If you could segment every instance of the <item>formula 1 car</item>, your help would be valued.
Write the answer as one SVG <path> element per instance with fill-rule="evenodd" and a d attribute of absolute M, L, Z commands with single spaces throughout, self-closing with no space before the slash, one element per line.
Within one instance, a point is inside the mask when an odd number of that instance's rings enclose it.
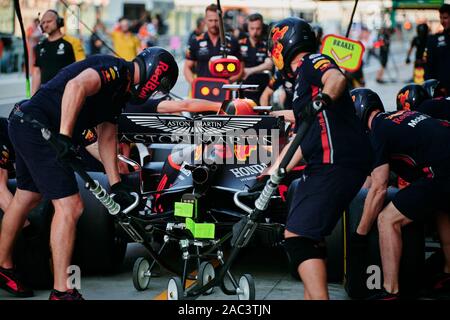
<path fill-rule="evenodd" d="M 117 270 L 124 257 L 128 242 L 146 243 L 150 248 L 161 247 L 167 234 L 167 224 L 177 222 L 173 218 L 177 203 L 190 194 L 196 205 L 196 211 L 201 212 L 202 222 L 215 224 L 215 238 L 219 239 L 228 234 L 244 214 L 232 199 L 237 191 L 250 190 L 258 183 L 257 178 L 268 165 L 271 156 L 283 147 L 289 135 L 283 119 L 255 113 L 251 115 L 211 115 L 195 117 L 155 114 L 123 114 L 119 121 L 119 142 L 133 144 L 130 159 L 120 158 L 128 164 L 131 173 L 121 177 L 142 196 L 138 206 L 132 213 L 134 219 L 141 222 L 145 231 L 140 235 L 128 229 L 110 214 L 84 186 L 84 181 L 78 177 L 80 191 L 86 208 L 79 222 L 74 257 L 74 263 L 80 266 L 84 272 L 104 272 Z M 16 261 L 26 280 L 36 288 L 48 287 L 51 283 L 50 252 L 48 247 L 49 229 L 53 209 L 50 203 L 44 202 L 30 213 L 30 221 L 36 226 L 34 234 L 20 237 L 16 251 Z M 272 199 L 266 214 L 260 220 L 252 241 L 260 245 L 277 246 L 282 242 L 286 212 L 287 185 L 302 172 L 298 171 L 287 180 Z M 335 247 L 330 262 L 330 280 L 340 281 L 343 277 L 343 230 L 340 224 L 331 238 L 330 244 Z M 107 178 L 103 172 L 89 172 L 90 176 L 108 190 Z M 180 273 L 180 267 L 167 266 L 171 271 Z M 249 203 L 255 199 L 250 196 L 244 202 Z M 135 279 L 135 287 L 140 288 L 139 281 Z M 9 182 L 14 189 L 14 179 Z"/>

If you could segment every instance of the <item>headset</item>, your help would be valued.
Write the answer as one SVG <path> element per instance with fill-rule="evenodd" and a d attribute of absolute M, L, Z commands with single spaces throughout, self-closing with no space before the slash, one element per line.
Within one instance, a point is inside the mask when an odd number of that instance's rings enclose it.
<path fill-rule="evenodd" d="M 53 9 L 48 9 L 44 14 L 48 12 L 51 12 L 55 14 L 56 16 L 56 23 L 58 28 L 61 28 L 65 26 L 64 18 L 60 16 L 59 15 L 57 11 Z M 42 33 L 43 31 L 43 29 L 41 24 L 40 22 L 39 26 L 41 30 Z M 38 19 L 40 19 L 40 12 L 38 15 Z"/>

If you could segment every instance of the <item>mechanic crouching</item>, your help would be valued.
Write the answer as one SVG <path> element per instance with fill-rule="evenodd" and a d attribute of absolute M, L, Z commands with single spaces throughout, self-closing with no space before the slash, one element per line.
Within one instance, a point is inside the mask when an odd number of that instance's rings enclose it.
<path fill-rule="evenodd" d="M 331 58 L 321 54 L 315 54 L 316 40 L 310 25 L 301 18 L 287 18 L 274 25 L 269 36 L 269 48 L 274 63 L 286 79 L 295 79 L 295 86 L 293 108 L 295 116 L 296 133 L 304 118 L 315 117 L 312 125 L 304 137 L 287 170 L 291 170 L 302 158 L 308 163 L 303 176 L 299 181 L 294 191 L 286 224 L 285 237 L 285 246 L 289 257 L 291 270 L 296 275 L 300 275 L 304 285 L 304 299 L 329 299 L 327 287 L 326 256 L 324 238 L 331 233 L 345 209 L 363 185 L 370 166 L 370 147 L 356 114 L 346 84 L 346 78 Z M 267 173 L 271 173 L 278 168 L 280 162 L 290 145 L 289 143 Z M 312 109 L 313 101 L 323 107 L 316 116 Z"/>
<path fill-rule="evenodd" d="M 374 155 L 374 168 L 371 174 L 371 186 L 366 198 L 362 217 L 356 232 L 362 242 L 377 219 L 380 241 L 380 249 L 384 279 L 383 289 L 371 298 L 383 300 L 395 300 L 401 297 L 401 288 L 399 288 L 399 269 L 402 250 L 402 228 L 413 222 L 422 223 L 430 217 L 436 218 L 437 228 L 445 258 L 445 267 L 435 280 L 434 289 L 438 291 L 450 289 L 450 145 L 450 122 L 434 119 L 427 115 L 414 111 L 404 110 L 392 112 L 384 112 L 384 107 L 378 95 L 369 89 L 361 88 L 352 91 L 356 111 L 363 124 L 370 132 L 370 137 Z M 383 209 L 384 202 L 387 191 L 390 169 L 410 184 L 396 193 L 392 201 Z"/>
<path fill-rule="evenodd" d="M 78 190 L 74 172 L 68 165 L 73 156 L 73 146 L 83 130 L 97 127 L 99 153 L 116 201 L 124 207 L 128 206 L 133 200 L 127 187 L 121 183 L 117 162 L 117 118 L 122 112 L 125 103 L 131 100 L 136 104 L 143 103 L 157 91 L 169 91 L 174 85 L 178 75 L 178 67 L 172 55 L 164 49 L 153 47 L 143 51 L 132 62 L 106 55 L 98 55 L 70 65 L 61 70 L 54 78 L 47 83 L 28 101 L 12 110 L 9 121 L 9 132 L 16 155 L 17 190 L 11 203 L 4 215 L 0 236 L 0 287 L 18 297 L 28 297 L 33 295 L 32 291 L 21 282 L 13 268 L 12 252 L 15 240 L 24 223 L 30 210 L 36 206 L 42 197 L 51 200 L 55 209 L 51 229 L 50 241 L 54 275 L 54 289 L 50 292 L 50 300 L 82 300 L 81 294 L 75 289 L 67 288 L 68 268 L 71 263 L 77 222 L 83 211 L 83 204 Z M 54 132 L 57 140 L 64 148 L 58 152 L 44 140 L 39 129 L 30 124 L 30 120 L 37 120 Z"/>

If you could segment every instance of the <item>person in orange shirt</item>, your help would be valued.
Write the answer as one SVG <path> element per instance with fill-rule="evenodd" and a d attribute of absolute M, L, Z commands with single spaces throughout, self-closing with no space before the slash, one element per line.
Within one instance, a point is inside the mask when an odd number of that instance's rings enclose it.
<path fill-rule="evenodd" d="M 112 42 L 113 40 L 114 49 L 118 57 L 122 58 L 128 61 L 132 61 L 141 50 L 141 45 L 138 37 L 131 33 L 130 28 L 130 23 L 128 19 L 124 18 L 119 18 L 119 26 L 118 30 L 114 30 L 111 34 Z"/>

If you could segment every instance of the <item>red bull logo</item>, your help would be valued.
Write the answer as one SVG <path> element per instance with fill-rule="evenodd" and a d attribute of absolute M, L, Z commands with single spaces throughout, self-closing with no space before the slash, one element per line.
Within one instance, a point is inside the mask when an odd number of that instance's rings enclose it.
<path fill-rule="evenodd" d="M 284 46 L 278 41 L 283 38 L 286 32 L 287 32 L 289 28 L 290 27 L 286 26 L 281 29 L 280 31 L 279 27 L 277 27 L 272 30 L 272 37 L 273 47 L 271 53 L 272 59 L 276 67 L 281 71 L 284 67 L 284 62 L 283 58 L 282 53 Z"/>
<path fill-rule="evenodd" d="M 160 77 L 164 72 L 168 71 L 169 66 L 165 63 L 161 61 L 160 61 L 153 74 L 145 85 L 141 90 L 139 94 L 139 98 L 146 99 L 148 95 L 149 92 L 152 92 L 156 90 L 160 84 Z"/>
<path fill-rule="evenodd" d="M 410 110 L 410 103 L 406 101 L 408 99 L 409 95 L 409 90 L 407 90 L 407 91 L 398 95 L 398 99 L 404 110 Z"/>

